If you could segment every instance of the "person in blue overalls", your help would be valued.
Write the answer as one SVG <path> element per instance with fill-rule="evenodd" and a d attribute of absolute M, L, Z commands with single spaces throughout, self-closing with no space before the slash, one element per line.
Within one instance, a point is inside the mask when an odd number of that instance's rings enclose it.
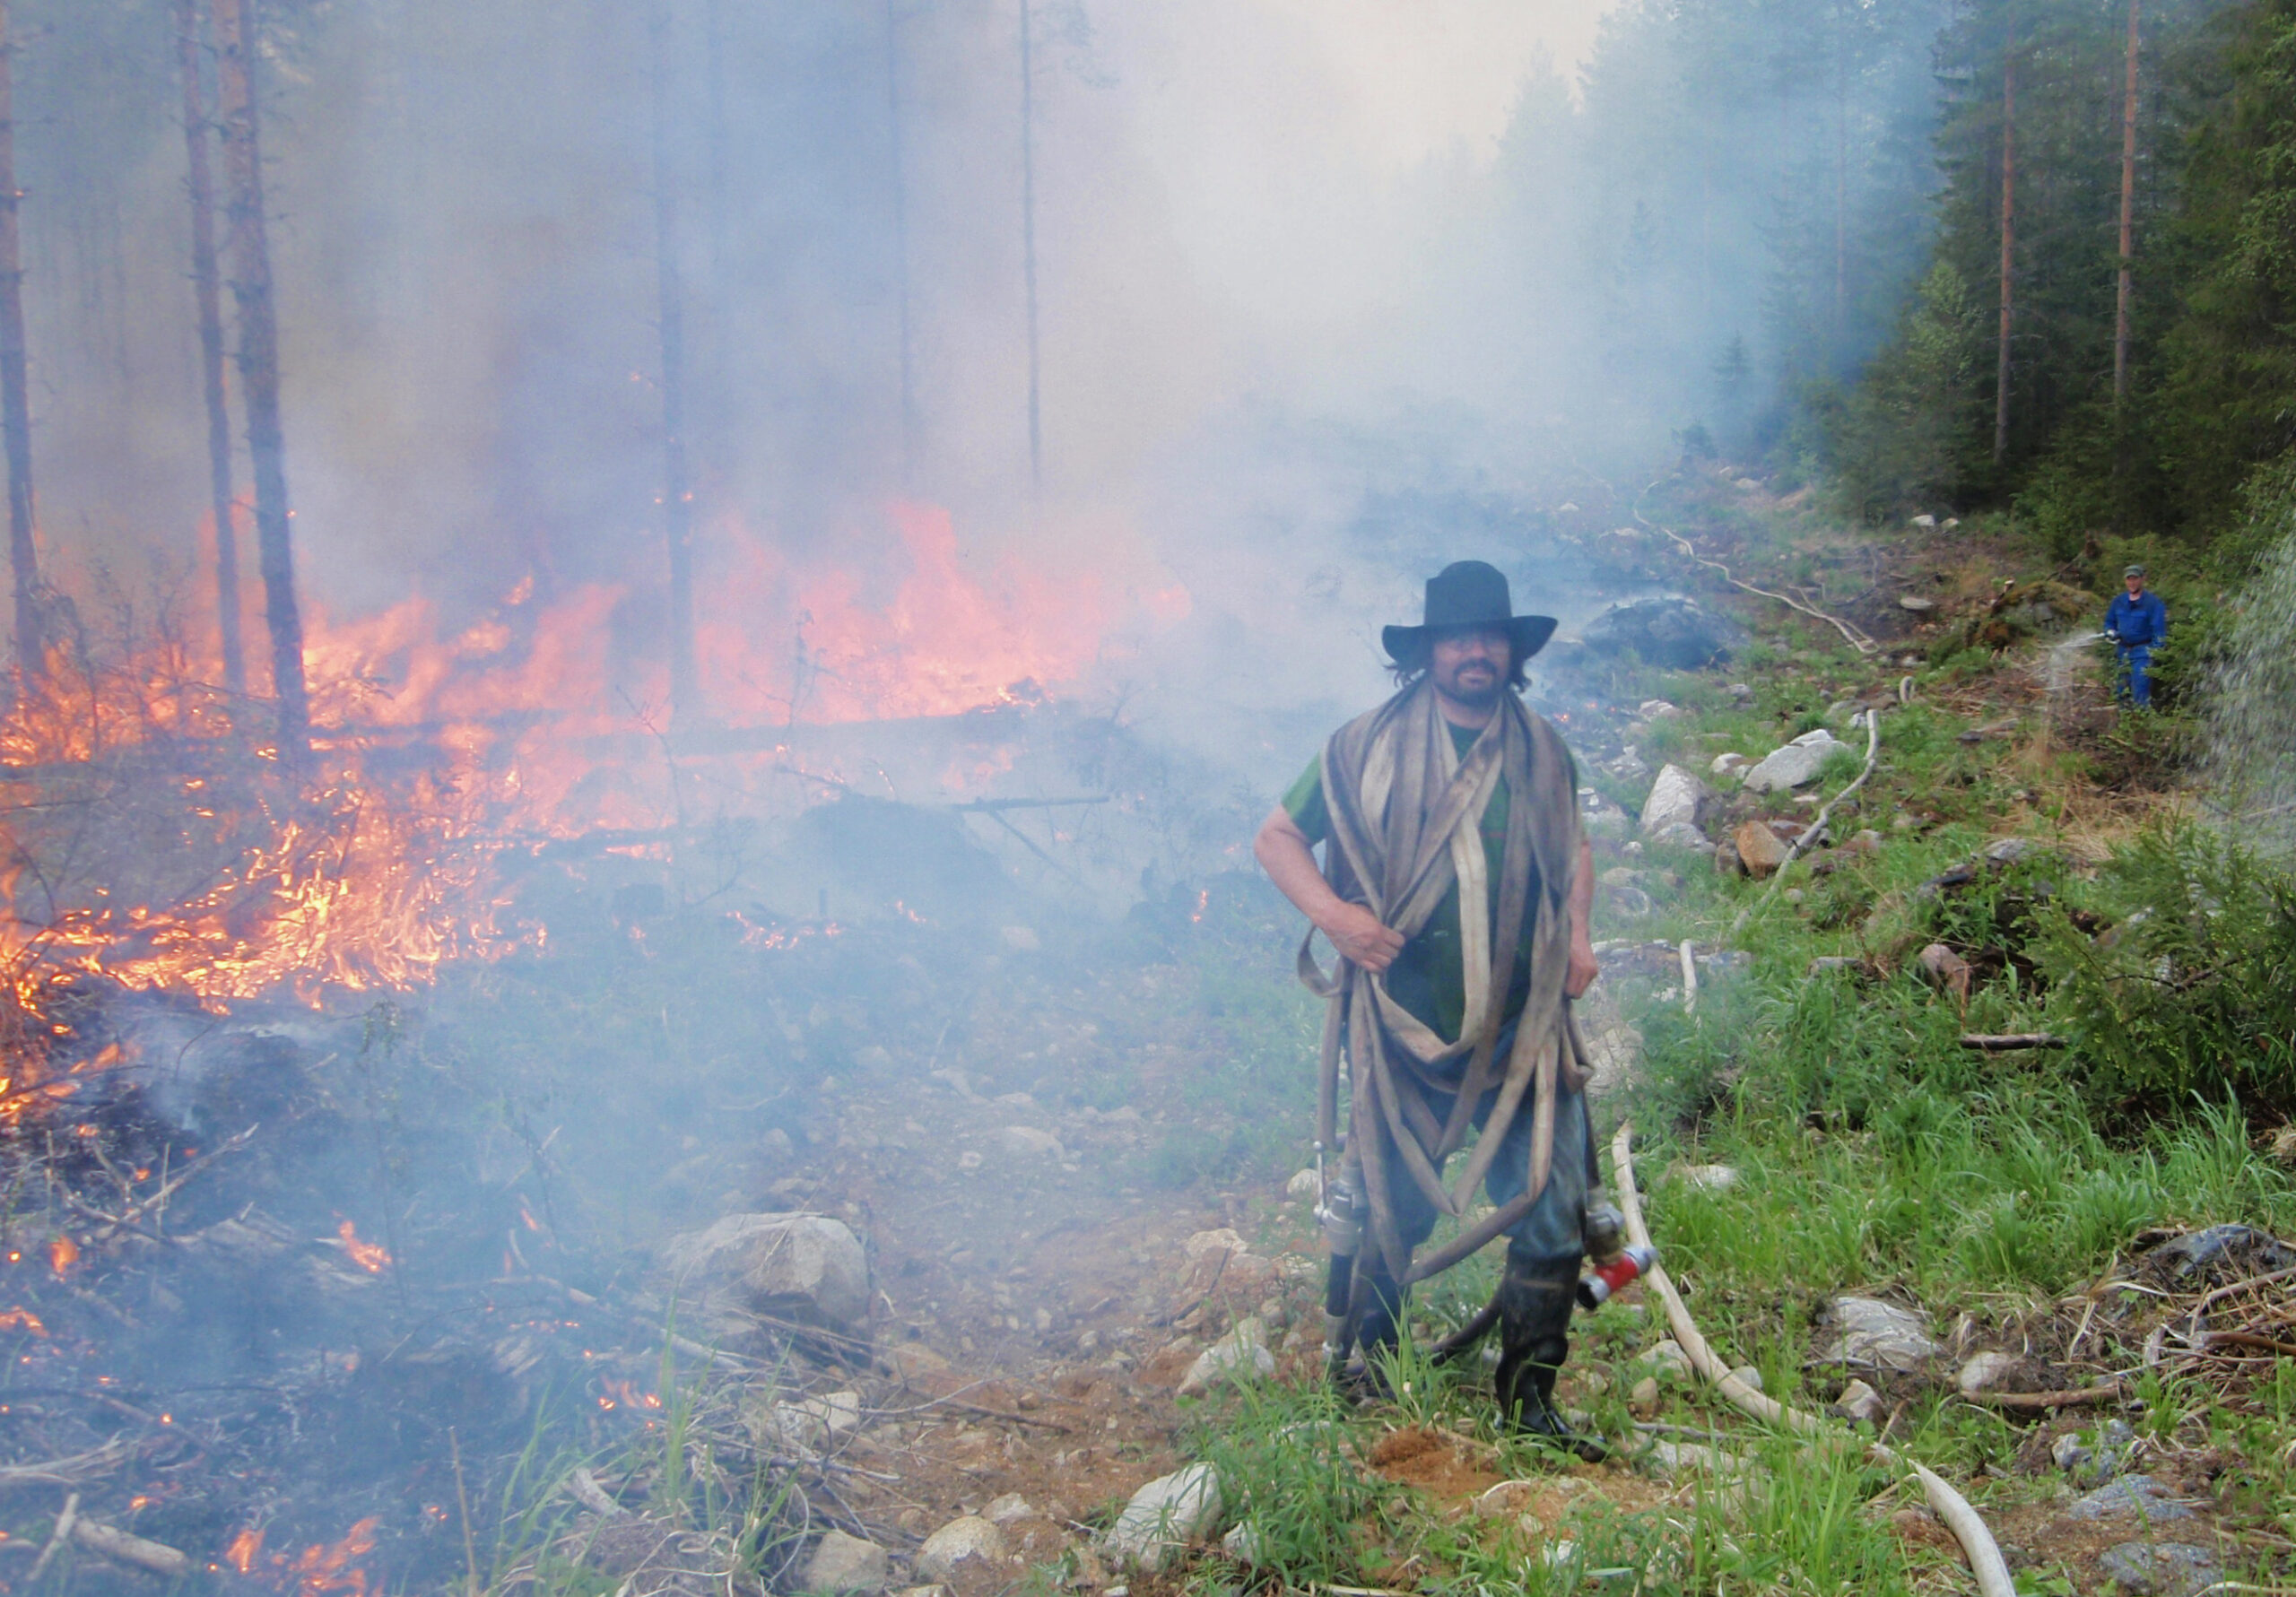
<path fill-rule="evenodd" d="M 2124 570 L 2125 592 L 2112 599 L 2105 621 L 2105 635 L 2116 644 L 2118 655 L 2117 692 L 2140 708 L 2150 708 L 2150 667 L 2152 648 L 2165 639 L 2168 620 L 2164 601 L 2146 588 L 2146 570 L 2142 565 L 2132 564 Z"/>

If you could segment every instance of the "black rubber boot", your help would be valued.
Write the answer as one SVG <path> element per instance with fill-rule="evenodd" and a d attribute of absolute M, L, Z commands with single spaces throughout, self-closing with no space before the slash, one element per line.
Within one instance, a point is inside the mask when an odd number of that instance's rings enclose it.
<path fill-rule="evenodd" d="M 1353 1283 L 1362 1305 L 1354 1324 L 1353 1357 L 1334 1373 L 1335 1384 L 1344 1394 L 1358 1402 L 1385 1401 L 1392 1396 L 1382 1365 L 1399 1345 L 1404 1291 L 1390 1275 L 1375 1268 L 1358 1267 Z"/>
<path fill-rule="evenodd" d="M 1578 1274 L 1578 1259 L 1539 1260 L 1520 1258 L 1509 1253 L 1499 1295 L 1502 1348 L 1494 1384 L 1502 1422 L 1518 1434 L 1544 1439 L 1591 1462 L 1601 1461 L 1608 1451 L 1599 1440 L 1575 1434 L 1552 1402 L 1552 1393 L 1560 1368 L 1569 1355 L 1568 1330 L 1574 1307 Z"/>

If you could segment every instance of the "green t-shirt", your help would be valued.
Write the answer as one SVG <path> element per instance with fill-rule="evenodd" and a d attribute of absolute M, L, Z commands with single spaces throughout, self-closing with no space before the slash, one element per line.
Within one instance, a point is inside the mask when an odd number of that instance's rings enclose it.
<path fill-rule="evenodd" d="M 1405 1009 L 1448 1041 L 1457 1041 L 1465 1020 L 1464 964 L 1461 946 L 1459 887 L 1455 881 L 1420 933 L 1407 942 L 1385 976 L 1387 993 Z M 1503 778 L 1497 785 L 1479 820 L 1490 885 L 1488 911 L 1495 932 L 1509 810 L 1509 791 Z M 1320 758 L 1311 761 L 1283 799 L 1283 808 L 1312 844 L 1326 843 L 1331 824 L 1321 786 Z M 1527 909 L 1525 934 L 1518 942 L 1514 972 L 1501 1019 L 1513 1019 L 1527 1000 L 1531 975 Z M 1456 750 L 1464 758 L 1480 735 L 1480 730 L 1449 725 Z M 1526 905 L 1535 906 L 1539 885 L 1535 861 Z"/>

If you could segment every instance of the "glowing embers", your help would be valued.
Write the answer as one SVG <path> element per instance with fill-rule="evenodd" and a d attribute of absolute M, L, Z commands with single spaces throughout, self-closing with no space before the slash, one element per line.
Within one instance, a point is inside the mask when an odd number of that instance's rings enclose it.
<path fill-rule="evenodd" d="M 270 1575 L 275 1578 L 277 1589 L 301 1597 L 322 1597 L 327 1593 L 347 1593 L 363 1595 L 370 1590 L 368 1575 L 360 1561 L 376 1547 L 378 1516 L 359 1519 L 340 1541 L 311 1544 L 291 1560 L 284 1553 L 264 1554 L 266 1532 L 249 1526 L 238 1531 L 224 1549 L 220 1563 L 242 1575 Z"/>
<path fill-rule="evenodd" d="M 354 1223 L 344 1218 L 338 1227 L 337 1234 L 342 1247 L 354 1263 L 370 1274 L 378 1274 L 392 1264 L 393 1259 L 388 1249 L 380 1245 L 361 1241 L 356 1234 Z"/>
<path fill-rule="evenodd" d="M 610 1411 L 621 1409 L 641 1413 L 660 1410 L 664 1405 L 657 1393 L 639 1392 L 631 1381 L 603 1376 L 600 1383 L 604 1392 L 595 1400 L 602 1410 Z"/>

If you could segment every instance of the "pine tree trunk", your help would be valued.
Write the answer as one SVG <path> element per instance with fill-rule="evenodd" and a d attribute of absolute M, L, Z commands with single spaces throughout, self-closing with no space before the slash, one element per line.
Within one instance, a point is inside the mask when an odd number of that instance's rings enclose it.
<path fill-rule="evenodd" d="M 227 211 L 233 293 L 238 313 L 239 369 L 253 477 L 259 568 L 265 588 L 281 759 L 299 763 L 309 749 L 309 707 L 283 457 L 278 343 L 261 169 L 258 107 L 255 81 L 257 0 L 213 0 L 218 56 L 219 113 L 229 197 Z"/>
<path fill-rule="evenodd" d="M 2000 216 L 1999 310 L 1996 361 L 1996 397 L 1993 456 L 1996 464 L 2006 460 L 2010 411 L 2011 341 L 2013 303 L 2014 153 L 2013 147 L 2013 56 L 2005 48 L 2002 143 L 2002 180 Z"/>
<path fill-rule="evenodd" d="M 2121 179 L 2114 347 L 2114 401 L 2118 409 L 2126 394 L 2133 282 L 2134 214 L 2139 76 L 2140 0 L 2129 0 L 2122 130 Z"/>
<path fill-rule="evenodd" d="M 905 489 L 914 489 L 919 440 L 915 395 L 911 286 L 909 272 L 905 161 L 905 135 L 900 75 L 899 0 L 885 0 L 885 63 L 890 143 L 894 258 L 897 298 L 902 482 Z"/>
<path fill-rule="evenodd" d="M 233 508 L 231 446 L 224 374 L 224 343 L 220 300 L 220 276 L 214 231 L 214 199 L 208 150 L 210 116 L 203 83 L 197 0 L 175 0 L 174 13 L 187 160 L 187 192 L 191 206 L 193 278 L 208 431 L 211 499 L 215 541 L 215 578 L 224 681 L 231 694 L 244 694 L 246 686 Z"/>
<path fill-rule="evenodd" d="M 1028 430 L 1032 488 L 1042 491 L 1042 444 L 1033 136 L 1032 0 L 1020 0 L 1020 48 L 1022 178 L 1022 231 L 1026 330 Z"/>
<path fill-rule="evenodd" d="M 29 407 L 27 344 L 22 308 L 19 191 L 15 177 L 13 107 L 13 66 L 16 49 L 8 0 L 0 0 L 0 445 L 4 445 L 8 482 L 9 525 L 17 665 L 28 679 L 44 674 L 46 661 L 36 548 Z"/>
<path fill-rule="evenodd" d="M 673 716 L 687 724 L 701 715 L 694 645 L 691 537 L 691 491 L 688 480 L 683 291 L 678 256 L 678 206 L 670 126 L 671 19 L 666 0 L 656 0 L 648 20 L 653 74 L 653 150 L 661 394 L 664 438 L 664 527 L 669 563 L 669 648 Z"/>

